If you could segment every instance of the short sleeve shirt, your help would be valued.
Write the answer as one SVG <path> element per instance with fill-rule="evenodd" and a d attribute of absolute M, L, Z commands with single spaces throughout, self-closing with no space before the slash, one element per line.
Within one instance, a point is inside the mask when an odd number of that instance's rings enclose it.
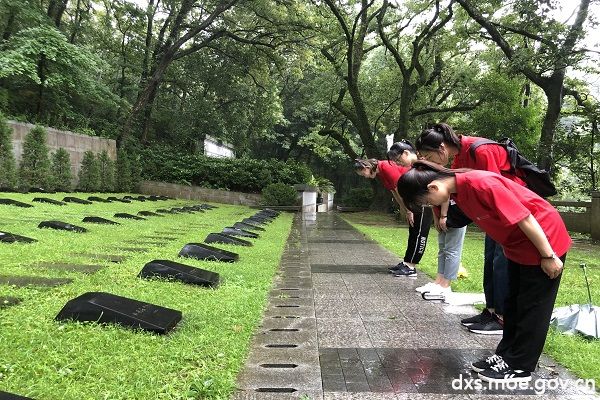
<path fill-rule="evenodd" d="M 381 182 L 386 189 L 391 191 L 397 188 L 398 181 L 403 174 L 409 170 L 409 168 L 400 166 L 392 162 L 385 160 L 379 160 L 378 162 L 377 171 L 378 169 L 377 177 Z"/>
<path fill-rule="evenodd" d="M 459 153 L 455 156 L 450 168 L 454 169 L 459 168 L 468 168 L 493 172 L 501 175 L 525 187 L 525 182 L 515 175 L 510 173 L 510 163 L 507 152 L 502 146 L 490 144 L 485 145 L 481 145 L 475 149 L 475 158 L 470 153 L 469 148 L 474 142 L 484 138 L 469 136 L 461 136 L 461 147 Z"/>
<path fill-rule="evenodd" d="M 531 214 L 539 223 L 555 253 L 559 256 L 565 255 L 572 243 L 571 239 L 560 215 L 552 205 L 538 195 L 526 188 L 497 174 L 486 171 L 472 171 L 456 174 L 456 187 L 457 193 L 452 195 L 457 204 L 466 215 L 495 241 L 501 245 L 507 258 L 520 264 L 527 265 L 539 265 L 541 261 L 541 254 L 517 224 Z"/>

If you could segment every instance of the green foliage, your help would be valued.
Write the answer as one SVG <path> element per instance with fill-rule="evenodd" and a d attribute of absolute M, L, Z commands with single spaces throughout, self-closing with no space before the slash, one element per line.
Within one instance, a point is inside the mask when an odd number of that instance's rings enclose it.
<path fill-rule="evenodd" d="M 104 192 L 111 192 L 115 190 L 115 164 L 110 158 L 107 151 L 105 150 L 99 154 L 97 159 L 98 163 L 99 175 L 99 191 Z"/>
<path fill-rule="evenodd" d="M 318 177 L 312 176 L 311 175 L 311 179 L 307 182 L 308 184 L 309 185 L 317 187 L 319 192 L 322 193 L 326 192 L 332 194 L 336 193 L 333 183 L 329 179 L 322 177 L 316 176 Z"/>
<path fill-rule="evenodd" d="M 372 189 L 367 187 L 361 188 L 353 188 L 349 190 L 348 194 L 343 197 L 342 202 L 343 205 L 349 207 L 359 207 L 368 208 L 373 201 L 374 195 Z"/>
<path fill-rule="evenodd" d="M 71 170 L 70 154 L 63 148 L 59 148 L 56 152 L 53 153 L 51 163 L 51 172 L 52 186 L 53 190 L 63 192 L 70 192 L 72 188 L 72 184 L 73 176 Z"/>
<path fill-rule="evenodd" d="M 12 190 L 16 188 L 17 184 L 17 175 L 16 164 L 13 152 L 12 139 L 12 129 L 7 124 L 4 117 L 0 112 L 0 188 L 4 188 Z"/>
<path fill-rule="evenodd" d="M 79 178 L 78 189 L 87 192 L 94 192 L 99 190 L 100 184 L 100 170 L 98 160 L 96 156 L 92 151 L 88 150 L 84 154 L 82 161 L 81 166 L 79 173 Z"/>
<path fill-rule="evenodd" d="M 143 150 L 139 157 L 142 162 L 142 175 L 144 179 L 158 181 L 170 182 L 239 191 L 257 193 L 269 184 L 279 182 L 289 185 L 308 182 L 312 174 L 306 165 L 293 161 L 266 160 L 213 158 L 202 155 L 194 155 L 178 153 L 171 149 L 154 147 Z"/>
<path fill-rule="evenodd" d="M 36 126 L 26 135 L 23 147 L 23 151 L 20 169 L 20 183 L 26 189 L 36 187 L 45 189 L 49 188 L 50 165 L 48 148 L 46 144 L 47 132 L 42 126 Z"/>
<path fill-rule="evenodd" d="M 296 190 L 291 186 L 287 184 L 281 183 L 272 183 L 265 187 L 262 191 L 263 201 L 265 205 L 280 206 L 291 206 L 297 204 L 298 200 L 298 194 Z"/>
<path fill-rule="evenodd" d="M 131 192 L 133 188 L 132 179 L 132 174 L 130 162 L 129 157 L 126 151 L 122 148 L 120 148 L 117 153 L 116 170 L 116 177 L 115 182 L 117 190 L 123 192 Z"/>

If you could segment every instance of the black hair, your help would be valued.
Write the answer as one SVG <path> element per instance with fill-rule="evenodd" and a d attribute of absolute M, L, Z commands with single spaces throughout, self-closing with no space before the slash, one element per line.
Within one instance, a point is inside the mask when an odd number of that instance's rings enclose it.
<path fill-rule="evenodd" d="M 456 134 L 448 124 L 444 123 L 438 123 L 424 130 L 416 141 L 416 147 L 418 151 L 437 151 L 442 143 L 449 144 L 455 146 L 460 150 L 461 146 L 461 136 Z"/>
<path fill-rule="evenodd" d="M 358 158 L 354 160 L 354 169 L 357 171 L 361 170 L 365 168 L 369 168 L 371 172 L 375 172 L 377 169 L 378 164 L 378 160 L 376 159 L 364 159 Z"/>
<path fill-rule="evenodd" d="M 455 169 L 449 169 L 435 163 L 423 160 L 419 160 L 413 164 L 412 169 L 402 175 L 398 182 L 398 192 L 407 208 L 414 211 L 419 211 L 426 202 L 426 197 L 428 193 L 428 185 L 435 180 L 442 179 L 455 176 L 458 173 L 466 172 L 472 170 L 467 168 Z"/>
<path fill-rule="evenodd" d="M 416 150 L 412 143 L 405 139 L 403 139 L 398 142 L 393 143 L 387 153 L 387 160 L 392 161 L 396 160 L 404 151 L 408 151 L 416 154 Z"/>

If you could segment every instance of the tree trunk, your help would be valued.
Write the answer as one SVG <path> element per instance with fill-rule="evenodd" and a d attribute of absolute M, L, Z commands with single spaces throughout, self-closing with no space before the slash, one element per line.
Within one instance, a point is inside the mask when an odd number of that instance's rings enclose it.
<path fill-rule="evenodd" d="M 9 8 L 9 12 L 7 20 L 2 37 L 3 40 L 6 41 L 10 38 L 14 25 L 14 23 L 16 15 L 16 11 L 13 7 Z"/>
<path fill-rule="evenodd" d="M 410 84 L 410 75 L 407 79 L 403 79 L 403 82 L 400 95 L 400 101 L 399 108 L 400 106 L 398 126 L 397 129 L 394 133 L 394 142 L 397 142 L 404 138 L 406 138 L 409 130 L 411 114 L 411 108 L 415 93 L 414 87 Z"/>
<path fill-rule="evenodd" d="M 553 162 L 553 146 L 555 130 L 560 117 L 561 107 L 562 109 L 564 71 L 553 75 L 547 86 L 543 88 L 547 98 L 548 103 L 546 112 L 544 118 L 538 149 L 537 166 L 550 172 Z"/>

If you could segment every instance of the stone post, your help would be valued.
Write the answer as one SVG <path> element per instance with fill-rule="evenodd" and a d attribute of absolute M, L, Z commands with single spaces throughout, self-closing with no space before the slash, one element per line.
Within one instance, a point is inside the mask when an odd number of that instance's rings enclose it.
<path fill-rule="evenodd" d="M 317 206 L 316 202 L 317 198 L 317 194 L 318 188 L 303 184 L 299 184 L 294 186 L 296 190 L 300 193 L 302 201 L 302 213 L 301 213 L 303 221 L 316 221 Z"/>
<path fill-rule="evenodd" d="M 590 210 L 591 223 L 590 228 L 591 226 L 591 235 L 592 239 L 596 240 L 600 240 L 600 191 L 591 192 L 592 202 Z"/>

